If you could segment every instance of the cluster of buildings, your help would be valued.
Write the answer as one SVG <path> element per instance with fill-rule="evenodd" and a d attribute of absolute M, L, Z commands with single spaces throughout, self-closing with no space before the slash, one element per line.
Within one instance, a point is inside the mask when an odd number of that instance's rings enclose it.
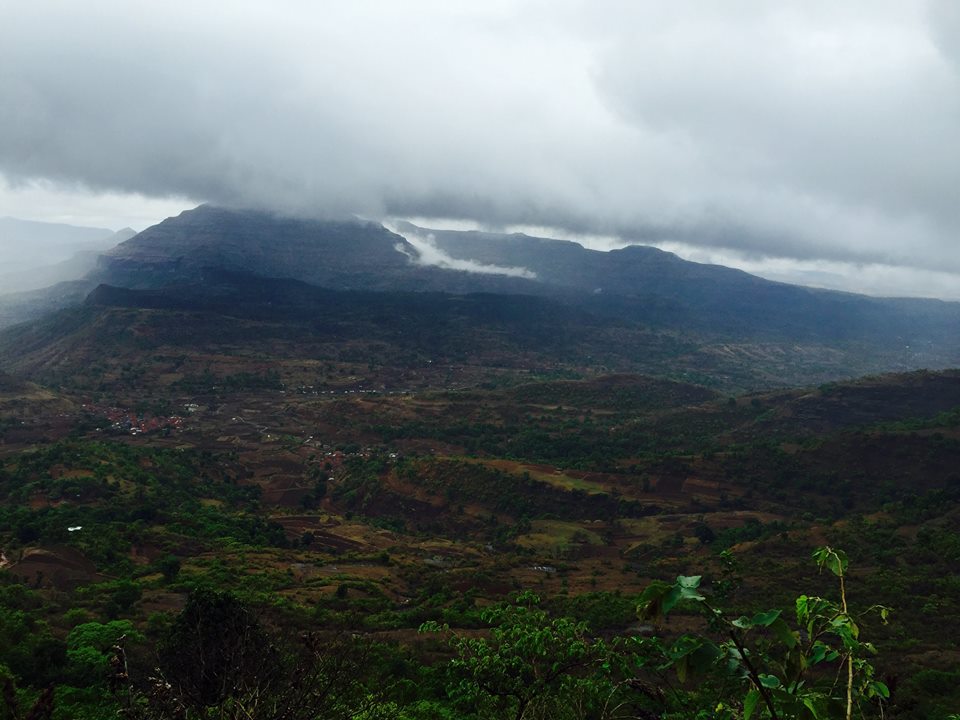
<path fill-rule="evenodd" d="M 158 431 L 167 428 L 174 430 L 182 429 L 184 422 L 184 418 L 179 416 L 171 416 L 167 417 L 159 416 L 140 415 L 133 411 L 117 407 L 111 407 L 94 404 L 83 404 L 83 410 L 87 413 L 104 418 L 109 421 L 111 430 L 136 435 Z"/>
<path fill-rule="evenodd" d="M 320 388 L 308 385 L 302 385 L 295 388 L 295 392 L 304 395 L 339 395 L 362 394 L 387 395 L 407 395 L 413 392 L 410 390 L 366 389 L 361 387 L 353 388 L 327 389 Z"/>

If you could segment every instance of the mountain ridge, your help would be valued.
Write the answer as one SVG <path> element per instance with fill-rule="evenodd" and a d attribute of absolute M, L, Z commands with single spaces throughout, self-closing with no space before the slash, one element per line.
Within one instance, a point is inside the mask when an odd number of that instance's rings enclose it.
<path fill-rule="evenodd" d="M 519 277 L 428 266 L 410 259 L 423 257 L 418 245 L 378 224 L 362 221 L 324 221 L 284 218 L 265 212 L 200 206 L 150 228 L 101 255 L 99 266 L 82 281 L 61 286 L 53 300 L 39 292 L 31 301 L 45 312 L 75 302 L 86 293 L 93 306 L 189 311 L 298 323 L 306 307 L 340 326 L 354 318 L 361 328 L 379 328 L 384 322 L 421 338 L 422 352 L 427 338 L 470 348 L 468 317 L 482 318 L 488 332 L 516 332 L 515 319 L 522 318 L 526 332 L 547 342 L 535 313 L 551 316 L 559 337 L 581 337 L 578 354 L 600 356 L 611 353 L 602 343 L 624 334 L 635 337 L 625 347 L 642 354 L 640 338 L 659 333 L 687 339 L 715 356 L 724 346 L 780 348 L 776 352 L 803 358 L 804 366 L 836 367 L 837 357 L 844 358 L 839 375 L 960 365 L 960 303 L 914 299 L 884 299 L 768 281 L 736 269 L 693 263 L 653 247 L 633 246 L 607 252 L 588 250 L 577 243 L 516 235 L 426 230 L 406 223 L 400 231 L 426 233 L 430 242 L 452 257 L 488 266 L 527 268 L 537 277 Z M 429 322 L 452 323 L 450 333 L 423 332 Z M 630 369 L 631 361 L 618 350 L 615 368 Z M 438 293 L 417 299 L 405 293 Z M 578 323 L 590 328 L 586 342 Z M 14 345 L 5 343 L 8 362 Z"/>

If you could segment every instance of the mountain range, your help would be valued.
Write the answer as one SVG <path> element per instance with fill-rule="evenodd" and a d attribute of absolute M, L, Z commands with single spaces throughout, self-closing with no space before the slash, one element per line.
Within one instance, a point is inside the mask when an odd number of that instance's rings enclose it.
<path fill-rule="evenodd" d="M 538 353 L 543 362 L 574 362 L 573 358 L 606 357 L 615 371 L 666 371 L 683 356 L 684 373 L 693 373 L 704 352 L 712 358 L 707 371 L 730 375 L 730 367 L 756 361 L 767 366 L 758 384 L 776 384 L 777 366 L 784 369 L 783 383 L 883 371 L 960 365 L 960 304 L 933 300 L 878 298 L 772 282 L 732 268 L 690 262 L 654 247 L 632 246 L 604 253 L 572 242 L 512 234 L 432 230 L 401 222 L 394 232 L 379 224 L 351 219 L 337 221 L 285 218 L 266 212 L 201 206 L 157 224 L 100 254 L 95 267 L 78 279 L 43 290 L 0 298 L 0 316 L 6 324 L 39 318 L 58 308 L 86 305 L 86 319 L 93 310 L 119 307 L 207 312 L 212 317 L 291 323 L 306 334 L 303 324 L 335 326 L 355 339 L 367 332 L 405 346 L 418 342 L 422 353 L 443 355 L 446 346 L 459 348 L 454 356 L 478 352 L 478 337 L 507 338 L 513 350 Z M 0 362 L 18 364 L 4 349 L 32 332 L 34 348 L 58 339 L 43 336 L 41 326 L 0 337 Z M 675 348 L 650 362 L 650 347 L 662 348 L 666 337 Z"/>
<path fill-rule="evenodd" d="M 647 246 L 631 246 L 607 252 L 586 249 L 578 243 L 523 235 L 429 230 L 402 222 L 396 234 L 376 223 L 294 220 L 251 211 L 233 211 L 203 206 L 149 228 L 103 255 L 96 278 L 107 284 L 133 288 L 196 281 L 202 268 L 212 267 L 270 277 L 293 279 L 336 290 L 356 290 L 514 293 L 553 297 L 615 315 L 657 323 L 681 324 L 705 329 L 807 339 L 869 338 L 887 340 L 916 348 L 940 345 L 951 331 L 960 330 L 960 304 L 933 300 L 881 299 L 769 281 L 735 269 L 686 261 L 671 253 Z M 418 263 L 422 253 L 403 234 L 431 237 L 433 244 L 453 258 L 471 263 L 472 271 L 428 266 Z M 525 270 L 525 277 L 494 272 L 490 268 L 513 268 Z"/>

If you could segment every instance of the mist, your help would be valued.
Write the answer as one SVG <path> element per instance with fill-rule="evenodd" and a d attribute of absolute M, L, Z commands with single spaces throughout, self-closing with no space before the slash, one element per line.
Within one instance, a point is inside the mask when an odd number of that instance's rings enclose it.
<path fill-rule="evenodd" d="M 473 273 L 499 275 L 532 279 L 536 279 L 536 273 L 526 268 L 494 265 L 482 263 L 469 259 L 453 258 L 436 245 L 434 235 L 428 232 L 414 231 L 410 225 L 400 228 L 387 222 L 386 227 L 393 232 L 403 237 L 416 250 L 416 255 L 412 255 L 399 244 L 396 246 L 398 251 L 406 255 L 413 264 L 454 270 Z"/>
<path fill-rule="evenodd" d="M 131 236 L 134 232 L 128 228 L 118 232 L 104 228 L 82 227 L 63 224 L 34 222 L 0 216 L 0 294 L 43 288 L 59 282 L 80 278 L 94 267 L 98 255 Z"/>

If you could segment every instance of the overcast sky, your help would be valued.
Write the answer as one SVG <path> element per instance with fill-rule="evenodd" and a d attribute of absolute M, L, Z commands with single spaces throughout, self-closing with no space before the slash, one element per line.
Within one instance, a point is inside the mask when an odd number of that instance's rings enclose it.
<path fill-rule="evenodd" d="M 960 295 L 960 3 L 950 0 L 711 1 L 433 0 L 323 2 L 288 0 L 134 2 L 130 0 L 0 0 L 0 215 L 137 229 L 201 201 L 262 207 L 309 215 L 355 213 L 369 218 L 428 217 L 492 227 L 532 226 L 569 237 L 585 233 L 597 243 L 648 242 L 673 249 L 690 258 L 728 262 L 756 271 L 880 294 Z"/>

